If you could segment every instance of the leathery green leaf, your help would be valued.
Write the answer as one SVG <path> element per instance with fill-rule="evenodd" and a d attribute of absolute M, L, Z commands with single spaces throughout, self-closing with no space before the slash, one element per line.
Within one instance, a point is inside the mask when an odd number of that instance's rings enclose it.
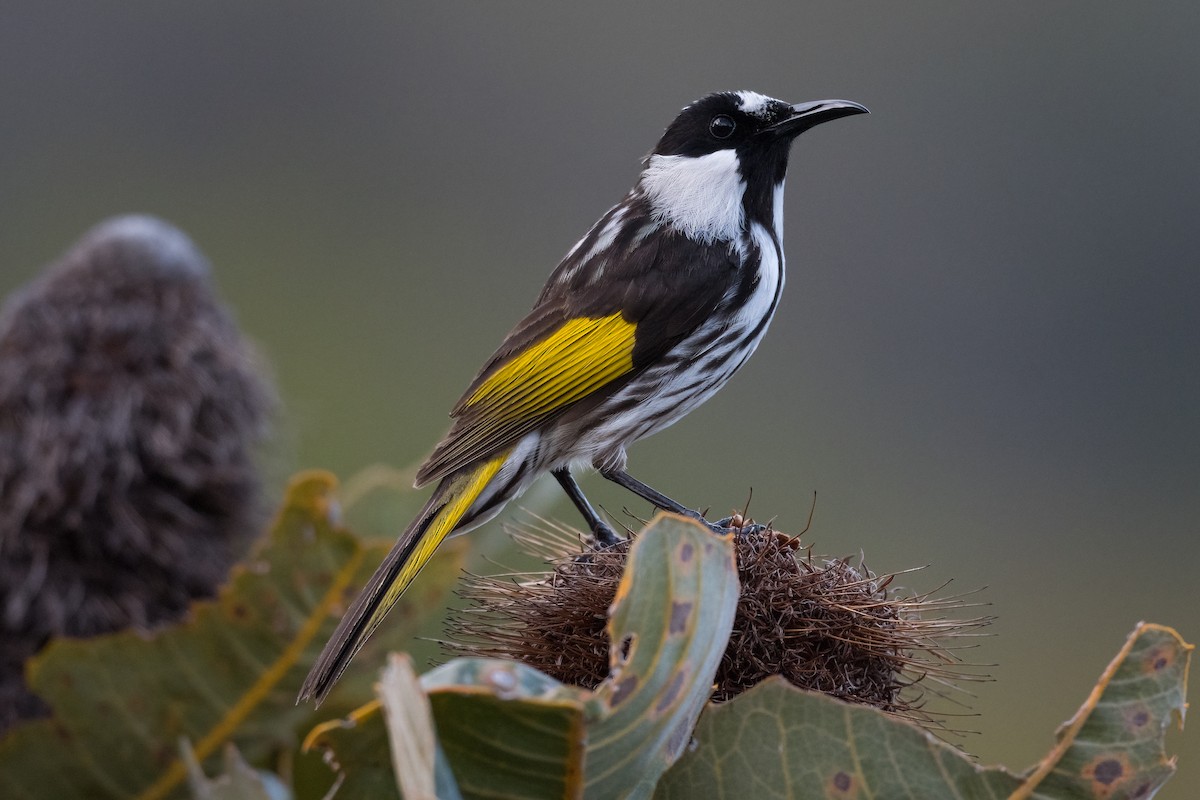
<path fill-rule="evenodd" d="M 1166 757 L 1164 735 L 1172 721 L 1182 722 L 1190 646 L 1169 628 L 1140 623 L 1104 673 L 1077 714 L 1060 729 L 1056 745 L 1035 768 L 1020 776 L 998 767 L 982 768 L 959 751 L 918 728 L 870 708 L 799 690 L 776 677 L 723 705 L 710 707 L 695 730 L 696 745 L 662 779 L 655 796 L 661 800 L 741 797 L 772 798 L 856 798 L 863 797 L 1034 800 L 1149 798 L 1174 771 L 1174 761 Z"/>
<path fill-rule="evenodd" d="M 561 684 L 533 668 L 511 661 L 458 658 L 426 674 L 421 681 L 431 703 L 441 746 L 464 797 L 515 798 L 579 797 L 586 735 L 584 726 L 591 701 L 587 691 Z"/>
<path fill-rule="evenodd" d="M 251 768 L 243 759 L 233 743 L 227 743 L 224 749 L 222 774 L 214 778 L 207 778 L 185 740 L 180 746 L 180 755 L 186 766 L 192 800 L 290 800 L 292 794 L 276 775 Z"/>
<path fill-rule="evenodd" d="M 739 592 L 732 542 L 689 520 L 664 514 L 651 523 L 635 540 L 610 615 L 612 674 L 595 692 L 567 686 L 522 663 L 461 657 L 429 672 L 420 680 L 432 707 L 437 736 L 463 798 L 617 798 L 650 796 L 661 773 L 678 758 L 711 691 L 712 681 L 729 635 Z M 382 727 L 375 709 L 365 708 L 346 723 L 355 730 L 326 724 L 309 741 L 326 746 L 346 778 L 339 797 L 364 797 L 354 782 L 359 763 L 377 765 L 386 745 L 377 740 Z M 377 774 L 373 765 L 362 773 Z"/>
<path fill-rule="evenodd" d="M 446 763 L 434 726 L 431 705 L 407 655 L 392 654 L 376 688 L 387 724 L 392 760 L 400 793 L 409 800 L 460 800 L 461 795 Z"/>
<path fill-rule="evenodd" d="M 608 626 L 611 645 L 609 678 L 594 692 L 602 705 L 601 716 L 589 725 L 586 771 L 586 796 L 599 798 L 650 797 L 662 773 L 676 761 L 689 741 L 693 727 L 711 693 L 712 682 L 729 637 L 740 589 L 731 537 L 720 537 L 695 522 L 681 517 L 661 514 L 638 536 L 616 594 Z"/>
<path fill-rule="evenodd" d="M 1055 746 L 1031 772 L 1013 799 L 1051 797 L 1111 798 L 1115 797 L 1148 798 L 1175 773 L 1174 758 L 1167 757 L 1164 735 L 1174 721 L 1181 728 L 1186 708 L 1186 684 L 1191 652 L 1194 648 L 1167 626 L 1139 623 L 1074 717 L 1059 729 Z"/>
<path fill-rule="evenodd" d="M 459 797 L 520 798 L 575 797 L 580 796 L 585 721 L 591 701 L 587 691 L 562 685 L 534 669 L 515 662 L 479 659 L 455 659 L 421 677 L 422 699 L 432 710 L 436 742 L 434 768 L 435 796 L 447 800 Z M 324 750 L 327 763 L 339 774 L 338 800 L 398 797 L 396 770 L 409 769 L 410 753 L 396 759 L 396 749 L 422 748 L 422 743 L 410 741 L 398 743 L 388 739 L 423 735 L 401 718 L 385 723 L 378 700 L 353 711 L 346 719 L 323 723 L 311 732 L 304 747 Z M 386 673 L 379 687 L 381 696 L 388 692 Z M 402 776 L 401 784 L 415 776 Z"/>
<path fill-rule="evenodd" d="M 340 800 L 355 800 L 359 798 L 371 798 L 375 800 L 396 800 L 401 797 L 392 765 L 388 738 L 389 733 L 378 699 L 350 712 L 343 718 L 324 722 L 308 733 L 303 745 L 304 750 L 316 750 L 322 752 L 325 762 L 337 775 L 335 796 Z"/>
<path fill-rule="evenodd" d="M 188 620 L 147 635 L 130 631 L 90 639 L 54 641 L 30 663 L 31 686 L 54 709 L 52 718 L 16 726 L 0 744 L 0 797 L 15 800 L 26 798 L 163 798 L 182 794 L 187 771 L 176 745 L 182 737 L 190 741 L 197 760 L 210 769 L 220 768 L 216 759 L 226 742 L 234 742 L 252 763 L 297 746 L 300 733 L 311 728 L 319 717 L 310 706 L 295 706 L 295 696 L 304 676 L 349 601 L 387 551 L 389 542 L 366 542 L 340 526 L 335 478 L 325 472 L 298 474 L 290 483 L 284 504 L 258 550 L 237 567 L 215 600 L 195 603 Z M 391 616 L 386 634 L 359 654 L 357 666 L 374 675 L 369 663 L 381 664 L 381 648 L 407 639 L 429 606 L 439 605 L 461 563 L 462 548 L 450 547 L 451 557 L 434 561 Z M 353 696 L 353 675 L 321 711 L 320 718 L 336 715 L 368 699 Z"/>

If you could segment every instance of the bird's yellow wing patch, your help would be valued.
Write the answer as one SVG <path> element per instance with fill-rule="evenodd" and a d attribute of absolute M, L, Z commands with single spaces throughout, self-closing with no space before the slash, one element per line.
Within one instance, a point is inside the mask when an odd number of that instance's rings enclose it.
<path fill-rule="evenodd" d="M 576 401 L 632 370 L 636 324 L 624 320 L 619 312 L 605 317 L 572 319 L 501 366 L 478 386 L 462 406 L 463 411 L 481 412 L 496 422 L 506 422 L 540 416 Z"/>
<path fill-rule="evenodd" d="M 355 646 L 355 651 L 368 638 L 429 560 L 443 540 L 454 528 L 487 487 L 503 465 L 509 453 L 505 451 L 465 474 L 452 479 L 452 483 L 446 487 L 445 505 L 436 513 L 420 533 L 419 538 L 387 587 L 360 635 L 360 644 Z"/>
<path fill-rule="evenodd" d="M 520 349 L 477 382 L 452 412 L 457 422 L 417 474 L 417 485 L 442 477 L 508 447 L 551 416 L 632 371 L 636 324 L 625 320 L 619 312 L 608 316 L 572 318 Z"/>

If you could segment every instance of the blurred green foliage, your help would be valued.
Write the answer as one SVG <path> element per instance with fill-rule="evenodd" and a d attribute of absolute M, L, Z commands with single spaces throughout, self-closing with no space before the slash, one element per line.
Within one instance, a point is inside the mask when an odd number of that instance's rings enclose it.
<path fill-rule="evenodd" d="M 341 526 L 334 481 L 328 473 L 308 472 L 295 477 L 268 537 L 249 559 L 239 566 L 216 600 L 196 603 L 190 619 L 147 638 L 133 631 L 81 640 L 55 640 L 29 663 L 30 688 L 50 704 L 54 717 L 17 725 L 0 743 L 0 797 L 160 798 L 179 794 L 188 770 L 177 743 L 185 737 L 197 761 L 206 763 L 230 742 L 256 764 L 300 762 L 299 741 L 318 721 L 342 715 L 369 699 L 383 652 L 401 647 L 430 615 L 436 617 L 459 572 L 464 548 L 452 545 L 445 548 L 389 616 L 389 622 L 359 655 L 359 669 L 350 670 L 320 711 L 294 701 L 303 678 L 350 600 L 386 553 L 387 543 L 364 541 Z M 315 777 L 296 783 L 318 798 L 333 780 L 326 774 L 310 772 Z"/>

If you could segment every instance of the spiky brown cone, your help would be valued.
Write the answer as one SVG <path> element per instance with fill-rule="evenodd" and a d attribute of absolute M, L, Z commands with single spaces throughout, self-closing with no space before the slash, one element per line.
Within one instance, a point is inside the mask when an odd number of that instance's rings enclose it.
<path fill-rule="evenodd" d="M 264 437 L 274 393 L 255 356 L 211 287 L 207 262 L 183 232 L 152 217 L 130 216 L 111 220 L 90 231 L 64 258 L 7 300 L 0 315 L 0 732 L 13 720 L 45 710 L 23 686 L 22 663 L 53 635 L 86 636 L 131 626 L 146 627 L 179 617 L 193 598 L 211 596 L 260 526 L 259 475 L 254 456 L 256 444 Z"/>
<path fill-rule="evenodd" d="M 822 559 L 798 548 L 798 541 L 771 530 L 735 537 L 741 593 L 730 640 L 715 678 L 713 700 L 727 700 L 772 675 L 782 675 L 795 685 L 866 705 L 942 730 L 940 719 L 923 712 L 923 681 L 937 683 L 927 689 L 938 695 L 958 678 L 979 679 L 947 647 L 946 641 L 990 622 L 989 618 L 946 620 L 940 614 L 963 604 L 961 600 L 901 594 L 891 589 L 893 575 L 879 576 L 847 559 Z M 446 647 L 453 654 L 510 658 L 529 664 L 564 682 L 592 689 L 608 675 L 607 613 L 625 565 L 628 543 L 584 555 L 563 553 L 562 545 L 573 532 L 561 526 L 546 524 L 513 532 L 526 550 L 549 559 L 549 573 L 484 577 L 472 576 L 462 594 L 470 603 L 451 619 Z"/>

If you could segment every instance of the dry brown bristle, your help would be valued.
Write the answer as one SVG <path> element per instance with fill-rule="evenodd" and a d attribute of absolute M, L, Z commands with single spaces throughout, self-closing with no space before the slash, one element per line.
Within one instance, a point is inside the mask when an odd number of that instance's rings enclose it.
<path fill-rule="evenodd" d="M 866 704 L 944 732 L 942 721 L 922 708 L 925 693 L 941 696 L 956 689 L 955 680 L 981 680 L 944 643 L 989 623 L 991 618 L 945 619 L 943 613 L 965 607 L 963 599 L 903 594 L 891 586 L 896 574 L 877 575 L 847 559 L 818 558 L 798 546 L 798 539 L 769 530 L 735 536 L 741 594 L 729 643 L 714 680 L 714 701 L 728 700 L 769 676 L 780 674 L 796 686 L 825 693 L 847 701 Z M 569 684 L 592 688 L 608 676 L 607 614 L 625 565 L 629 542 L 602 551 L 580 551 L 581 534 L 564 525 L 541 520 L 510 531 L 524 550 L 547 560 L 550 572 L 470 577 L 461 593 L 470 603 L 451 619 L 446 649 L 455 654 L 517 659 Z"/>

